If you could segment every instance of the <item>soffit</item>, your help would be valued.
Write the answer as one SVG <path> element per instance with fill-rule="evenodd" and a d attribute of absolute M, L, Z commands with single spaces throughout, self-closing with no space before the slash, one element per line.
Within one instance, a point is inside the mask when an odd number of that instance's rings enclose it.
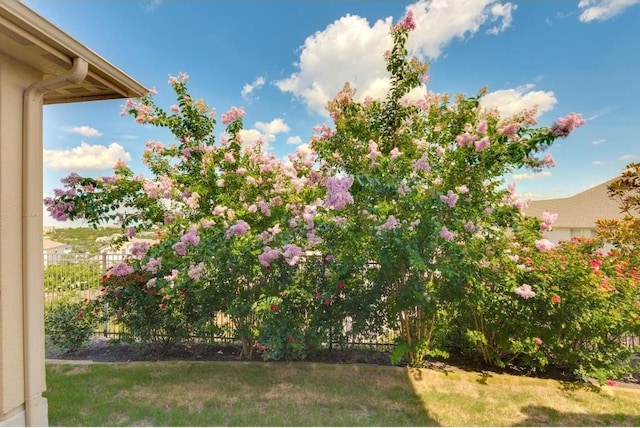
<path fill-rule="evenodd" d="M 0 52 L 41 72 L 44 79 L 66 73 L 71 68 L 74 58 L 79 57 L 88 62 L 89 68 L 87 78 L 81 83 L 67 86 L 61 89 L 49 92 L 44 97 L 44 103 L 48 104 L 133 97 L 140 97 L 149 91 L 142 85 L 100 56 L 18 1 L 0 1 Z"/>

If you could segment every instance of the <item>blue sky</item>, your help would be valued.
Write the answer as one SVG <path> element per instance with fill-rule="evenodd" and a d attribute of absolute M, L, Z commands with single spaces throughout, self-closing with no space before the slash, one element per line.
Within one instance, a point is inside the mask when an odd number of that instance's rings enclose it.
<path fill-rule="evenodd" d="M 640 161 L 640 30 L 640 0 L 522 1 L 469 0 L 379 1 L 81 1 L 26 0 L 28 6 L 149 88 L 158 89 L 157 103 L 168 109 L 174 100 L 167 82 L 169 75 L 188 72 L 190 92 L 224 114 L 232 105 L 245 108 L 245 139 L 262 138 L 274 154 L 282 157 L 310 139 L 314 125 L 331 122 L 322 107 L 349 80 L 361 96 L 381 94 L 386 83 L 383 55 L 390 45 L 389 27 L 412 9 L 418 27 L 409 38 L 410 51 L 430 61 L 430 91 L 473 94 L 486 85 L 490 92 L 484 103 L 497 106 L 507 113 L 538 104 L 540 125 L 550 125 L 556 118 L 579 111 L 588 122 L 567 139 L 560 140 L 549 150 L 558 166 L 535 176 L 523 170 L 505 179 L 516 183 L 518 194 L 535 200 L 569 196 L 617 176 L 627 163 Z M 45 155 L 44 192 L 50 196 L 61 178 L 72 172 L 93 176 L 110 175 L 115 161 L 122 157 L 135 171 L 145 172 L 139 160 L 148 138 L 170 142 L 172 137 L 163 131 L 134 123 L 133 118 L 120 116 L 121 100 L 45 107 L 44 140 Z M 57 224 L 46 215 L 44 224 Z"/>

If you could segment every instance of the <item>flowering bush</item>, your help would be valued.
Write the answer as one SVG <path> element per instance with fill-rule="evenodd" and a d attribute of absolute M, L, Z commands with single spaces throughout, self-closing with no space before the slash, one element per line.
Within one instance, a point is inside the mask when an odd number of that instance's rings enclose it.
<path fill-rule="evenodd" d="M 382 333 L 389 326 L 400 330 L 396 357 L 415 365 L 458 338 L 457 349 L 479 355 L 487 364 L 502 365 L 513 362 L 539 370 L 552 363 L 585 374 L 612 373 L 612 361 L 624 358 L 623 351 L 610 344 L 633 320 L 628 304 L 635 289 L 627 275 L 612 275 L 619 262 L 598 258 L 610 289 L 602 295 L 602 279 L 591 265 L 592 245 L 569 243 L 557 247 L 540 235 L 551 228 L 555 215 L 547 213 L 542 222 L 521 215 L 526 202 L 517 197 L 514 185 L 505 186 L 501 177 L 516 169 L 553 167 L 553 158 L 540 154 L 557 139 L 565 137 L 585 121 L 574 112 L 548 127 L 536 127 L 535 109 L 506 118 L 480 107 L 485 90 L 472 97 L 427 93 L 419 99 L 412 96 L 426 80 L 427 65 L 406 55 L 405 43 L 415 25 L 410 14 L 392 29 L 393 48 L 386 58 L 392 84 L 386 99 L 355 101 L 355 89 L 347 84 L 327 106 L 335 126 L 319 125 L 311 141 L 283 160 L 263 151 L 262 143 L 248 144 L 241 139 L 243 109 L 234 107 L 220 117 L 227 132 L 215 140 L 215 112 L 188 93 L 185 73 L 168 79 L 179 101 L 166 112 L 155 104 L 152 95 L 127 102 L 122 111 L 140 122 L 168 128 L 176 138 L 175 144 L 148 141 L 143 159 L 154 177 L 138 177 L 125 164 L 116 165 L 114 177 L 84 178 L 74 175 L 63 181 L 67 188 L 44 202 L 57 219 L 85 219 L 91 224 L 117 220 L 123 228 L 122 240 L 131 239 L 139 230 L 156 229 L 159 244 L 136 247 L 128 261 L 113 268 L 105 279 L 103 301 L 108 304 L 108 315 L 118 318 L 132 339 L 164 346 L 213 331 L 212 321 L 220 311 L 230 315 L 245 357 L 251 357 L 257 348 L 265 359 L 302 358 L 333 342 L 344 344 L 364 333 Z"/>

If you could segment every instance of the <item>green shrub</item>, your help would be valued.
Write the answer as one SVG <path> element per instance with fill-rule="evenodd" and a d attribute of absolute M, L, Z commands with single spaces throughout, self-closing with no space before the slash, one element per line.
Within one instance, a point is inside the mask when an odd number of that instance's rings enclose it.
<path fill-rule="evenodd" d="M 95 310 L 94 302 L 86 299 L 82 301 L 71 301 L 67 300 L 60 301 L 47 305 L 45 309 L 45 333 L 54 345 L 58 347 L 63 351 L 71 351 L 76 350 L 84 346 L 88 343 L 95 331 L 98 325 L 98 317 Z"/>

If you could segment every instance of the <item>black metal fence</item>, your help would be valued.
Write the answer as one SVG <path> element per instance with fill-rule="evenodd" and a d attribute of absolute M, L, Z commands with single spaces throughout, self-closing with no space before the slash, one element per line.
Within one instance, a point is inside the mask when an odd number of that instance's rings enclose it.
<path fill-rule="evenodd" d="M 105 253 L 94 255 L 74 253 L 66 254 L 44 254 L 44 269 L 45 307 L 58 301 L 71 300 L 93 299 L 100 293 L 102 276 L 106 274 L 109 268 L 123 261 L 126 255 L 115 253 Z M 386 348 L 392 346 L 397 336 L 397 331 L 390 328 L 386 329 L 382 334 L 362 334 L 350 336 L 346 334 L 350 329 L 350 319 L 343 320 L 342 334 L 335 334 L 343 339 L 342 345 L 357 346 L 376 348 Z M 221 333 L 209 338 L 194 338 L 194 340 L 204 340 L 230 343 L 236 341 L 234 324 L 230 316 L 224 313 L 218 313 L 214 321 Z M 96 332 L 96 336 L 112 337 L 117 338 L 122 334 L 122 327 L 107 320 Z M 640 346 L 640 336 L 627 336 L 622 339 L 624 344 L 629 347 Z M 338 343 L 328 343 L 329 348 Z"/>
<path fill-rule="evenodd" d="M 109 268 L 122 262 L 126 256 L 118 253 L 85 254 L 77 253 L 65 254 L 44 254 L 44 273 L 45 307 L 61 301 L 77 301 L 85 299 L 93 299 L 100 294 L 102 276 L 106 274 Z M 397 332 L 393 329 L 389 328 L 383 330 L 382 334 L 350 334 L 352 320 L 347 318 L 342 323 L 342 332 L 336 331 L 336 337 L 341 338 L 326 345 L 330 348 L 336 346 L 355 346 L 364 348 L 385 349 L 392 347 L 397 336 Z M 231 317 L 227 314 L 220 312 L 216 316 L 214 321 L 217 333 L 210 337 L 194 337 L 193 341 L 202 341 L 226 343 L 233 343 L 237 341 L 234 323 Z M 122 326 L 108 320 L 96 330 L 95 335 L 113 338 L 118 338 L 123 334 Z"/>

